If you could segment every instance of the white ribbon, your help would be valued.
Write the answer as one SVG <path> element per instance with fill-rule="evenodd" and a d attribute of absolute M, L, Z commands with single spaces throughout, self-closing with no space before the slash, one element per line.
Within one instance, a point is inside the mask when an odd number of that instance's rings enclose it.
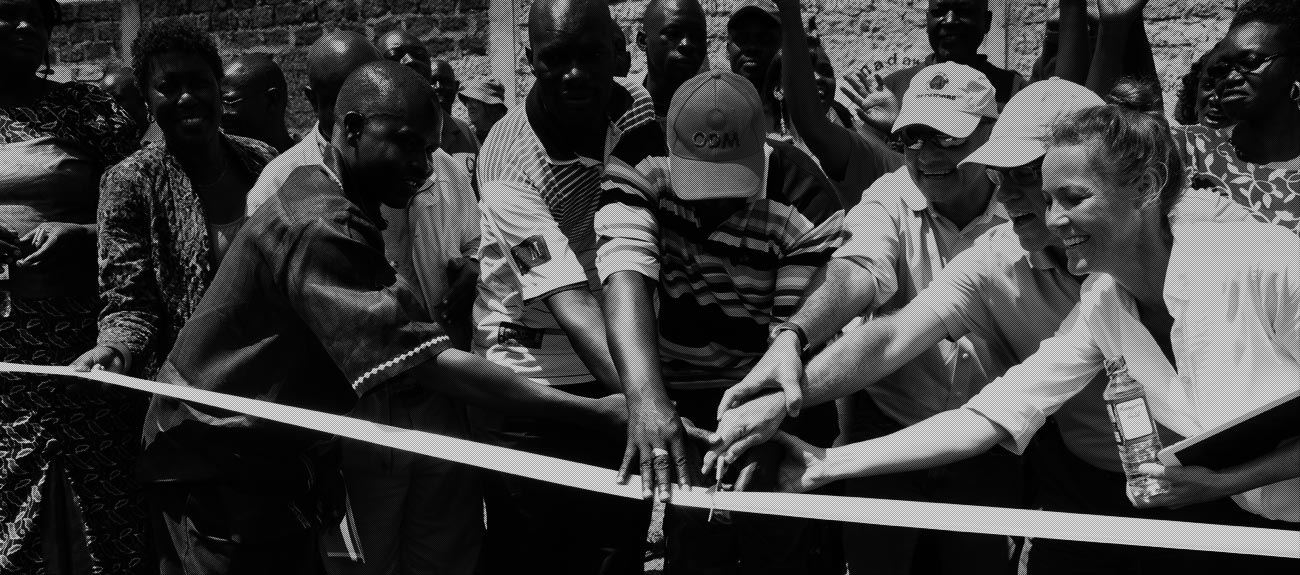
<path fill-rule="evenodd" d="M 719 492 L 711 495 L 702 487 L 673 492 L 672 505 L 901 527 L 1257 555 L 1300 559 L 1300 533 L 1292 531 L 1182 522 L 963 505 L 804 494 Z M 78 372 L 69 367 L 36 366 L 0 362 L 0 371 L 79 377 L 228 410 L 321 432 L 483 468 L 615 496 L 637 499 L 641 496 L 639 477 L 634 477 L 625 485 L 616 484 L 614 470 L 428 433 L 215 392 L 139 379 L 104 371 Z"/>

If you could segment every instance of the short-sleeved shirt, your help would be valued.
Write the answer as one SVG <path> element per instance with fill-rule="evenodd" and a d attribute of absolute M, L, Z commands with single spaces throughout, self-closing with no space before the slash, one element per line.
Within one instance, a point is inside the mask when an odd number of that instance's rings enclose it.
<path fill-rule="evenodd" d="M 881 178 L 866 191 L 861 202 L 847 214 L 845 226 L 849 237 L 834 257 L 851 260 L 869 270 L 875 283 L 877 314 L 888 313 L 902 307 L 930 284 L 949 261 L 971 246 L 976 239 L 995 226 L 1008 221 L 1005 211 L 997 201 L 990 201 L 984 212 L 961 229 L 937 212 L 929 203 L 905 167 Z M 911 425 L 940 412 L 961 406 L 989 380 L 986 372 L 997 369 L 980 339 L 967 336 L 955 341 L 944 341 L 865 390 L 884 413 L 902 425 Z"/>
<path fill-rule="evenodd" d="M 1078 302 L 1083 278 L 1074 276 L 1043 252 L 1030 253 L 1024 250 L 1010 224 L 1001 224 L 977 239 L 973 246 L 956 257 L 914 301 L 936 313 L 946 326 L 950 339 L 955 341 L 968 334 L 975 334 L 985 341 L 997 366 L 1015 366 L 1032 355 L 1043 341 L 1050 338 Z M 1069 400 L 1055 415 L 1066 445 L 1075 455 L 1099 468 L 1122 471 L 1101 394 L 1106 384 L 1105 376 L 1097 376 L 1081 392 Z M 1177 222 L 1217 221 L 1226 222 L 1252 220 L 1248 211 L 1211 190 L 1189 190 L 1176 208 L 1174 217 Z M 987 374 L 993 378 L 1003 374 L 998 371 Z"/>
<path fill-rule="evenodd" d="M 658 133 L 651 99 L 646 89 L 624 78 L 616 78 L 611 117 L 602 158 L 584 158 L 556 142 L 562 130 L 542 109 L 535 87 L 522 106 L 515 107 L 492 129 L 479 155 L 477 178 L 481 199 L 480 279 L 474 313 L 476 328 L 473 351 L 540 384 L 563 385 L 595 381 L 545 303 L 546 296 L 584 284 L 594 293 L 601 291 L 595 268 L 596 237 L 593 221 L 600 202 L 606 162 L 612 157 L 639 146 L 624 146 L 622 142 L 652 140 Z"/>
<path fill-rule="evenodd" d="M 1176 368 L 1141 322 L 1135 298 L 1107 274 L 1094 274 L 1083 284 L 1080 302 L 1052 338 L 1045 341 L 1034 355 L 986 387 L 967 405 L 1010 433 L 1009 449 L 1023 450 L 1044 419 L 1087 386 L 1108 358 L 1124 357 L 1131 375 L 1144 386 L 1151 414 L 1157 422 L 1181 436 L 1190 437 L 1300 388 L 1300 238 L 1277 226 L 1255 222 L 1190 224 L 1174 227 L 1174 242 L 1163 288 L 1163 300 L 1174 320 L 1170 337 Z M 1300 522 L 1300 479 L 1290 479 L 1233 496 L 1244 509 L 1272 519 Z"/>
<path fill-rule="evenodd" d="M 202 302 L 178 335 L 173 350 L 156 377 L 158 381 L 336 414 L 351 410 L 358 396 L 437 356 L 450 345 L 442 328 L 428 320 L 409 284 L 401 280 L 385 258 L 381 233 L 375 222 L 345 196 L 338 179 L 326 166 L 316 165 L 295 169 L 279 192 L 251 217 L 238 233 Z M 225 481 L 274 483 L 293 473 L 312 446 L 327 439 L 320 434 L 252 417 L 164 397 L 154 397 L 145 420 L 143 462 L 144 478 L 153 481 Z"/>
<path fill-rule="evenodd" d="M 330 146 L 329 140 L 319 132 L 319 124 L 315 124 L 308 134 L 284 152 L 278 155 L 267 164 L 246 196 L 246 214 L 251 217 L 259 207 L 274 196 L 293 171 L 302 166 L 319 165 L 323 163 L 323 159 Z"/>
<path fill-rule="evenodd" d="M 742 379 L 766 350 L 769 326 L 789 318 L 802 301 L 814 272 L 826 263 L 842 241 L 843 214 L 831 182 L 792 158 L 802 152 L 790 145 L 769 144 L 764 189 L 711 229 L 702 223 L 694 203 L 676 198 L 669 185 L 669 164 L 663 147 L 632 165 L 618 161 L 611 162 L 603 205 L 595 221 L 600 244 L 597 266 L 602 282 L 619 271 L 634 271 L 657 282 L 659 344 L 665 381 L 670 389 L 698 389 L 729 386 Z"/>
<path fill-rule="evenodd" d="M 1233 201 L 1248 207 L 1265 221 L 1284 226 L 1300 235 L 1300 158 L 1287 162 L 1261 165 L 1243 161 L 1237 155 L 1231 141 L 1231 129 L 1213 129 L 1202 126 L 1180 126 L 1173 128 L 1173 135 L 1183 151 L 1187 171 L 1193 187 L 1214 187 L 1225 191 Z"/>

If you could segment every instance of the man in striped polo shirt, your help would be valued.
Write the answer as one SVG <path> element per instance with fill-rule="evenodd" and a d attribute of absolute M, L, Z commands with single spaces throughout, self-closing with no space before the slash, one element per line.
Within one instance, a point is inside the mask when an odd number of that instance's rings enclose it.
<path fill-rule="evenodd" d="M 631 434 L 627 459 L 635 452 L 668 453 L 640 471 L 660 482 L 676 461 L 686 461 L 677 424 L 678 415 L 708 425 L 724 389 L 742 378 L 765 351 L 770 334 L 786 329 L 782 323 L 799 305 L 814 273 L 842 243 L 843 213 L 832 184 L 822 176 L 811 159 L 783 141 L 765 143 L 764 115 L 757 91 L 742 75 L 712 70 L 685 82 L 672 100 L 667 121 L 667 151 L 658 145 L 610 162 L 603 204 L 595 219 L 600 242 L 597 267 L 606 287 L 606 317 L 612 351 L 628 395 Z M 744 572 L 749 573 L 807 573 L 819 570 L 820 525 L 808 520 L 737 514 L 726 524 L 710 522 L 698 511 L 669 506 L 665 516 L 666 573 Z M 838 432 L 833 406 L 825 405 L 787 422 L 787 429 L 811 442 L 828 446 Z M 756 491 L 769 486 L 776 467 L 760 453 L 724 480 Z M 689 466 L 698 468 L 699 457 L 692 457 Z"/>
<path fill-rule="evenodd" d="M 614 26 L 605 0 L 536 0 L 529 11 L 529 57 L 536 80 L 523 105 L 513 109 L 491 130 L 479 156 L 478 173 L 482 213 L 479 292 L 475 307 L 474 351 L 538 384 L 589 397 L 603 397 L 622 390 L 606 341 L 594 264 L 596 243 L 593 225 L 607 161 L 656 138 L 653 107 L 647 90 L 627 80 L 614 80 Z M 649 503 L 612 498 L 502 474 L 489 474 L 486 489 L 488 531 L 483 550 L 484 573 L 515 574 L 540 570 L 558 573 L 641 573 L 649 515 Z M 596 436 L 576 426 L 471 410 L 471 421 L 480 437 L 495 444 L 605 467 L 615 467 L 625 445 L 622 436 Z"/>

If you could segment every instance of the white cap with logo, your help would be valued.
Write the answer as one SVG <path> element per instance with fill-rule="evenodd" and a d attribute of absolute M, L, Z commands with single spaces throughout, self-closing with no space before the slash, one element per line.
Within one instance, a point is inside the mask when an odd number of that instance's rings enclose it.
<path fill-rule="evenodd" d="M 983 118 L 998 118 L 995 90 L 984 74 L 968 66 L 949 62 L 945 62 L 925 67 L 913 77 L 901 103 L 901 109 L 892 131 L 896 132 L 908 126 L 923 125 L 955 138 L 969 137 Z"/>
<path fill-rule="evenodd" d="M 1030 84 L 1013 96 L 1005 106 L 1001 117 L 994 126 L 988 141 L 960 163 L 977 163 L 993 167 L 1010 168 L 1025 165 L 1046 154 L 1043 140 L 1051 126 L 1058 118 L 1076 111 L 1106 104 L 1102 98 L 1084 86 L 1059 78 L 1052 78 Z"/>
<path fill-rule="evenodd" d="M 697 75 L 683 84 L 674 95 L 666 120 L 670 181 L 674 195 L 683 200 L 692 201 L 723 198 L 750 198 L 765 190 L 766 160 L 764 116 L 759 95 L 750 82 L 740 75 L 728 71 L 714 70 Z"/>

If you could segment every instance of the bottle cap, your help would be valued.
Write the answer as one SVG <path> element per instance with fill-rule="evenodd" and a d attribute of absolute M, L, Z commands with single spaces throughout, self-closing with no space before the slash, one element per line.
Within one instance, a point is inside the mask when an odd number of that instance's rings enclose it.
<path fill-rule="evenodd" d="M 1123 356 L 1117 356 L 1117 357 L 1105 359 L 1103 363 L 1105 370 L 1108 376 L 1113 376 L 1118 373 L 1123 372 L 1127 372 L 1126 362 Z"/>

